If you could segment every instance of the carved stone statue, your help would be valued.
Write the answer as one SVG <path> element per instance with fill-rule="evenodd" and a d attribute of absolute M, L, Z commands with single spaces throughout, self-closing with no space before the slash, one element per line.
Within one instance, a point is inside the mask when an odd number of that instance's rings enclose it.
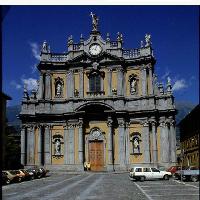
<path fill-rule="evenodd" d="M 146 41 L 145 47 L 152 45 L 151 44 L 151 35 L 150 34 L 146 34 L 145 37 L 145 43 Z"/>
<path fill-rule="evenodd" d="M 98 20 L 99 20 L 97 16 L 91 12 L 90 14 L 92 17 L 92 21 L 93 31 L 97 31 L 98 25 Z"/>
<path fill-rule="evenodd" d="M 139 138 L 137 137 L 135 137 L 133 141 L 133 152 L 136 153 L 140 153 L 140 149 Z"/>
<path fill-rule="evenodd" d="M 131 82 L 131 87 L 130 91 L 131 89 L 131 94 L 134 94 L 136 91 L 137 80 L 136 79 L 132 79 Z"/>
<path fill-rule="evenodd" d="M 59 139 L 57 139 L 55 145 L 55 155 L 60 155 L 61 153 L 61 144 Z"/>
<path fill-rule="evenodd" d="M 57 83 L 56 88 L 56 96 L 61 96 L 62 92 L 62 85 L 59 83 Z"/>

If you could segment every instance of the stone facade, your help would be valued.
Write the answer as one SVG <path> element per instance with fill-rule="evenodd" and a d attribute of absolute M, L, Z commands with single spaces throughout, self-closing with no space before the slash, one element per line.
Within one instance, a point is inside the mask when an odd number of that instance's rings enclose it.
<path fill-rule="evenodd" d="M 61 54 L 52 53 L 47 42 L 43 42 L 41 53 L 41 60 L 37 67 L 40 73 L 38 89 L 32 91 L 30 97 L 25 87 L 20 116 L 22 122 L 21 143 L 21 161 L 25 166 L 42 165 L 54 169 L 77 170 L 83 170 L 84 162 L 89 162 L 97 167 L 91 166 L 91 170 L 97 171 L 102 170 L 108 171 L 119 170 L 126 170 L 135 165 L 168 166 L 176 162 L 175 109 L 174 102 L 174 98 L 172 94 L 170 80 L 168 80 L 166 92 L 162 84 L 158 83 L 154 71 L 155 59 L 151 45 L 150 35 L 145 35 L 145 45 L 141 44 L 140 48 L 129 50 L 123 50 L 123 35 L 118 33 L 116 41 L 111 40 L 109 34 L 103 39 L 98 29 L 98 22 L 92 13 L 93 24 L 93 28 L 88 39 L 85 40 L 81 34 L 79 43 L 75 44 L 71 35 L 67 41 L 68 52 Z"/>

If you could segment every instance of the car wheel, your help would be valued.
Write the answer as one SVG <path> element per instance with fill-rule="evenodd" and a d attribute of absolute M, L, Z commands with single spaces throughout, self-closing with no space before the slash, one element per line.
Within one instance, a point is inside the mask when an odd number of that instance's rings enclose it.
<path fill-rule="evenodd" d="M 169 180 L 169 176 L 168 175 L 164 175 L 163 179 L 165 180 Z"/>
<path fill-rule="evenodd" d="M 143 175 L 141 178 L 140 176 L 140 180 L 142 183 L 145 179 L 145 177 Z"/>
<path fill-rule="evenodd" d="M 18 179 L 18 182 L 21 182 L 22 180 L 22 178 L 20 176 Z"/>
<path fill-rule="evenodd" d="M 198 176 L 192 176 L 191 178 L 192 182 L 197 182 L 198 180 Z"/>
<path fill-rule="evenodd" d="M 6 182 L 6 184 L 10 184 L 11 180 L 10 182 L 10 179 L 7 179 Z"/>

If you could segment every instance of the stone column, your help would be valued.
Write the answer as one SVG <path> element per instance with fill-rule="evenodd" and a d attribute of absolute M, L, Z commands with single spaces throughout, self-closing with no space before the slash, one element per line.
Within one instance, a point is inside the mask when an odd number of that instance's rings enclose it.
<path fill-rule="evenodd" d="M 168 129 L 167 125 L 165 121 L 161 121 L 160 124 L 160 147 L 161 155 L 160 153 L 161 158 L 162 159 L 160 159 L 162 163 L 168 163 L 169 161 L 169 142 L 168 133 Z"/>
<path fill-rule="evenodd" d="M 42 126 L 38 126 L 38 165 L 42 165 Z"/>
<path fill-rule="evenodd" d="M 154 166 L 157 166 L 158 160 L 158 154 L 157 143 L 157 139 L 156 126 L 156 122 L 154 121 L 151 122 L 152 126 L 152 139 L 153 153 L 153 162 Z"/>
<path fill-rule="evenodd" d="M 34 132 L 34 126 L 32 126 L 28 128 L 27 137 L 28 135 L 27 141 L 28 139 L 27 144 L 27 148 L 28 152 L 27 159 L 27 164 L 30 165 L 34 165 L 34 135 L 35 137 Z"/>
<path fill-rule="evenodd" d="M 79 158 L 79 164 L 81 164 L 82 166 L 83 162 L 83 126 L 82 128 L 83 124 L 83 119 L 81 118 L 79 118 L 78 131 L 78 144 Z"/>
<path fill-rule="evenodd" d="M 170 126 L 170 137 L 171 149 L 170 147 L 171 155 L 171 161 L 172 163 L 176 163 L 176 136 L 175 125 L 174 121 L 171 121 Z"/>
<path fill-rule="evenodd" d="M 51 98 L 51 76 L 49 72 L 47 72 L 45 76 L 45 99 L 50 100 Z"/>
<path fill-rule="evenodd" d="M 43 75 L 44 74 L 40 73 L 40 77 L 39 86 L 39 99 L 43 99 L 43 97 L 44 95 L 43 96 L 44 91 L 44 87 L 43 83 L 44 85 L 43 80 Z"/>
<path fill-rule="evenodd" d="M 114 170 L 113 167 L 113 136 L 112 129 L 112 125 L 113 119 L 112 121 L 111 117 L 109 117 L 107 122 L 108 130 L 108 165 L 109 163 L 108 167 L 108 171 L 112 171 Z"/>
<path fill-rule="evenodd" d="M 82 68 L 79 72 L 79 94 L 80 98 L 83 98 L 84 86 L 84 81 L 83 70 Z"/>
<path fill-rule="evenodd" d="M 119 137 L 119 153 L 118 157 L 119 159 L 120 169 L 123 169 L 121 170 L 125 169 L 125 146 L 124 142 L 125 130 L 125 123 L 123 118 L 118 118 L 118 125 L 119 123 L 118 129 L 119 133 L 118 131 Z"/>
<path fill-rule="evenodd" d="M 112 96 L 112 69 L 110 68 L 108 68 L 108 96 Z"/>
<path fill-rule="evenodd" d="M 71 70 L 70 73 L 70 81 L 71 79 L 70 86 L 70 92 L 71 90 L 70 97 L 72 97 L 73 99 L 74 95 L 74 77 L 73 70 Z"/>
<path fill-rule="evenodd" d="M 130 124 L 128 121 L 126 124 L 126 135 L 125 133 L 126 139 L 126 161 L 127 167 L 128 167 L 130 163 L 129 159 L 130 155 L 130 147 L 129 142 L 130 144 L 129 140 L 130 142 L 129 133 L 129 128 Z"/>
<path fill-rule="evenodd" d="M 69 158 L 68 151 L 68 135 L 67 126 L 64 126 L 64 164 L 68 164 L 68 156 Z"/>
<path fill-rule="evenodd" d="M 67 71 L 66 74 L 66 95 L 68 99 L 70 96 L 69 90 L 71 89 L 69 89 L 70 87 L 69 88 L 70 82 L 69 71 Z"/>
<path fill-rule="evenodd" d="M 149 70 L 149 85 L 150 83 L 149 88 L 149 94 L 152 95 L 153 93 L 153 77 L 152 72 L 152 68 L 150 65 Z"/>
<path fill-rule="evenodd" d="M 69 140 L 69 164 L 74 164 L 74 132 L 75 132 L 74 128 L 74 124 L 69 124 L 68 126 Z"/>
<path fill-rule="evenodd" d="M 123 91 L 124 93 L 123 89 L 124 91 L 123 73 L 124 71 L 122 67 L 121 67 L 117 69 L 118 82 L 117 83 L 117 93 L 120 97 L 121 96 L 124 94 Z"/>
<path fill-rule="evenodd" d="M 146 163 L 150 163 L 150 145 L 149 130 L 149 126 L 148 122 L 145 122 L 143 125 L 143 129 L 142 133 L 143 137 L 142 135 L 143 141 L 144 157 L 144 162 Z"/>
<path fill-rule="evenodd" d="M 146 92 L 147 88 L 147 82 L 146 69 L 147 68 L 143 67 L 141 72 L 142 84 L 142 95 L 146 95 L 147 94 L 147 90 Z"/>
<path fill-rule="evenodd" d="M 21 164 L 24 165 L 26 164 L 25 157 L 26 152 L 25 145 L 26 141 L 25 140 L 26 138 L 25 133 L 26 135 L 25 131 L 25 127 L 22 127 L 21 132 Z"/>
<path fill-rule="evenodd" d="M 50 128 L 48 124 L 47 126 L 45 126 L 44 142 L 44 160 L 46 165 L 47 165 L 51 164 L 51 160 L 50 145 Z"/>

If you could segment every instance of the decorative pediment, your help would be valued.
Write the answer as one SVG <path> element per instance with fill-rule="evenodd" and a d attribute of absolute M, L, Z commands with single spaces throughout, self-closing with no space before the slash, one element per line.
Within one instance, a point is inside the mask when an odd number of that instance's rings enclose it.
<path fill-rule="evenodd" d="M 98 62 L 106 62 L 119 61 L 123 61 L 124 59 L 115 55 L 109 54 L 111 53 L 103 52 L 102 51 L 101 55 L 95 57 L 85 52 L 82 53 L 82 54 L 76 57 L 69 61 L 71 63 L 75 63 L 79 62 L 84 63 L 91 63 L 95 61 Z"/>

